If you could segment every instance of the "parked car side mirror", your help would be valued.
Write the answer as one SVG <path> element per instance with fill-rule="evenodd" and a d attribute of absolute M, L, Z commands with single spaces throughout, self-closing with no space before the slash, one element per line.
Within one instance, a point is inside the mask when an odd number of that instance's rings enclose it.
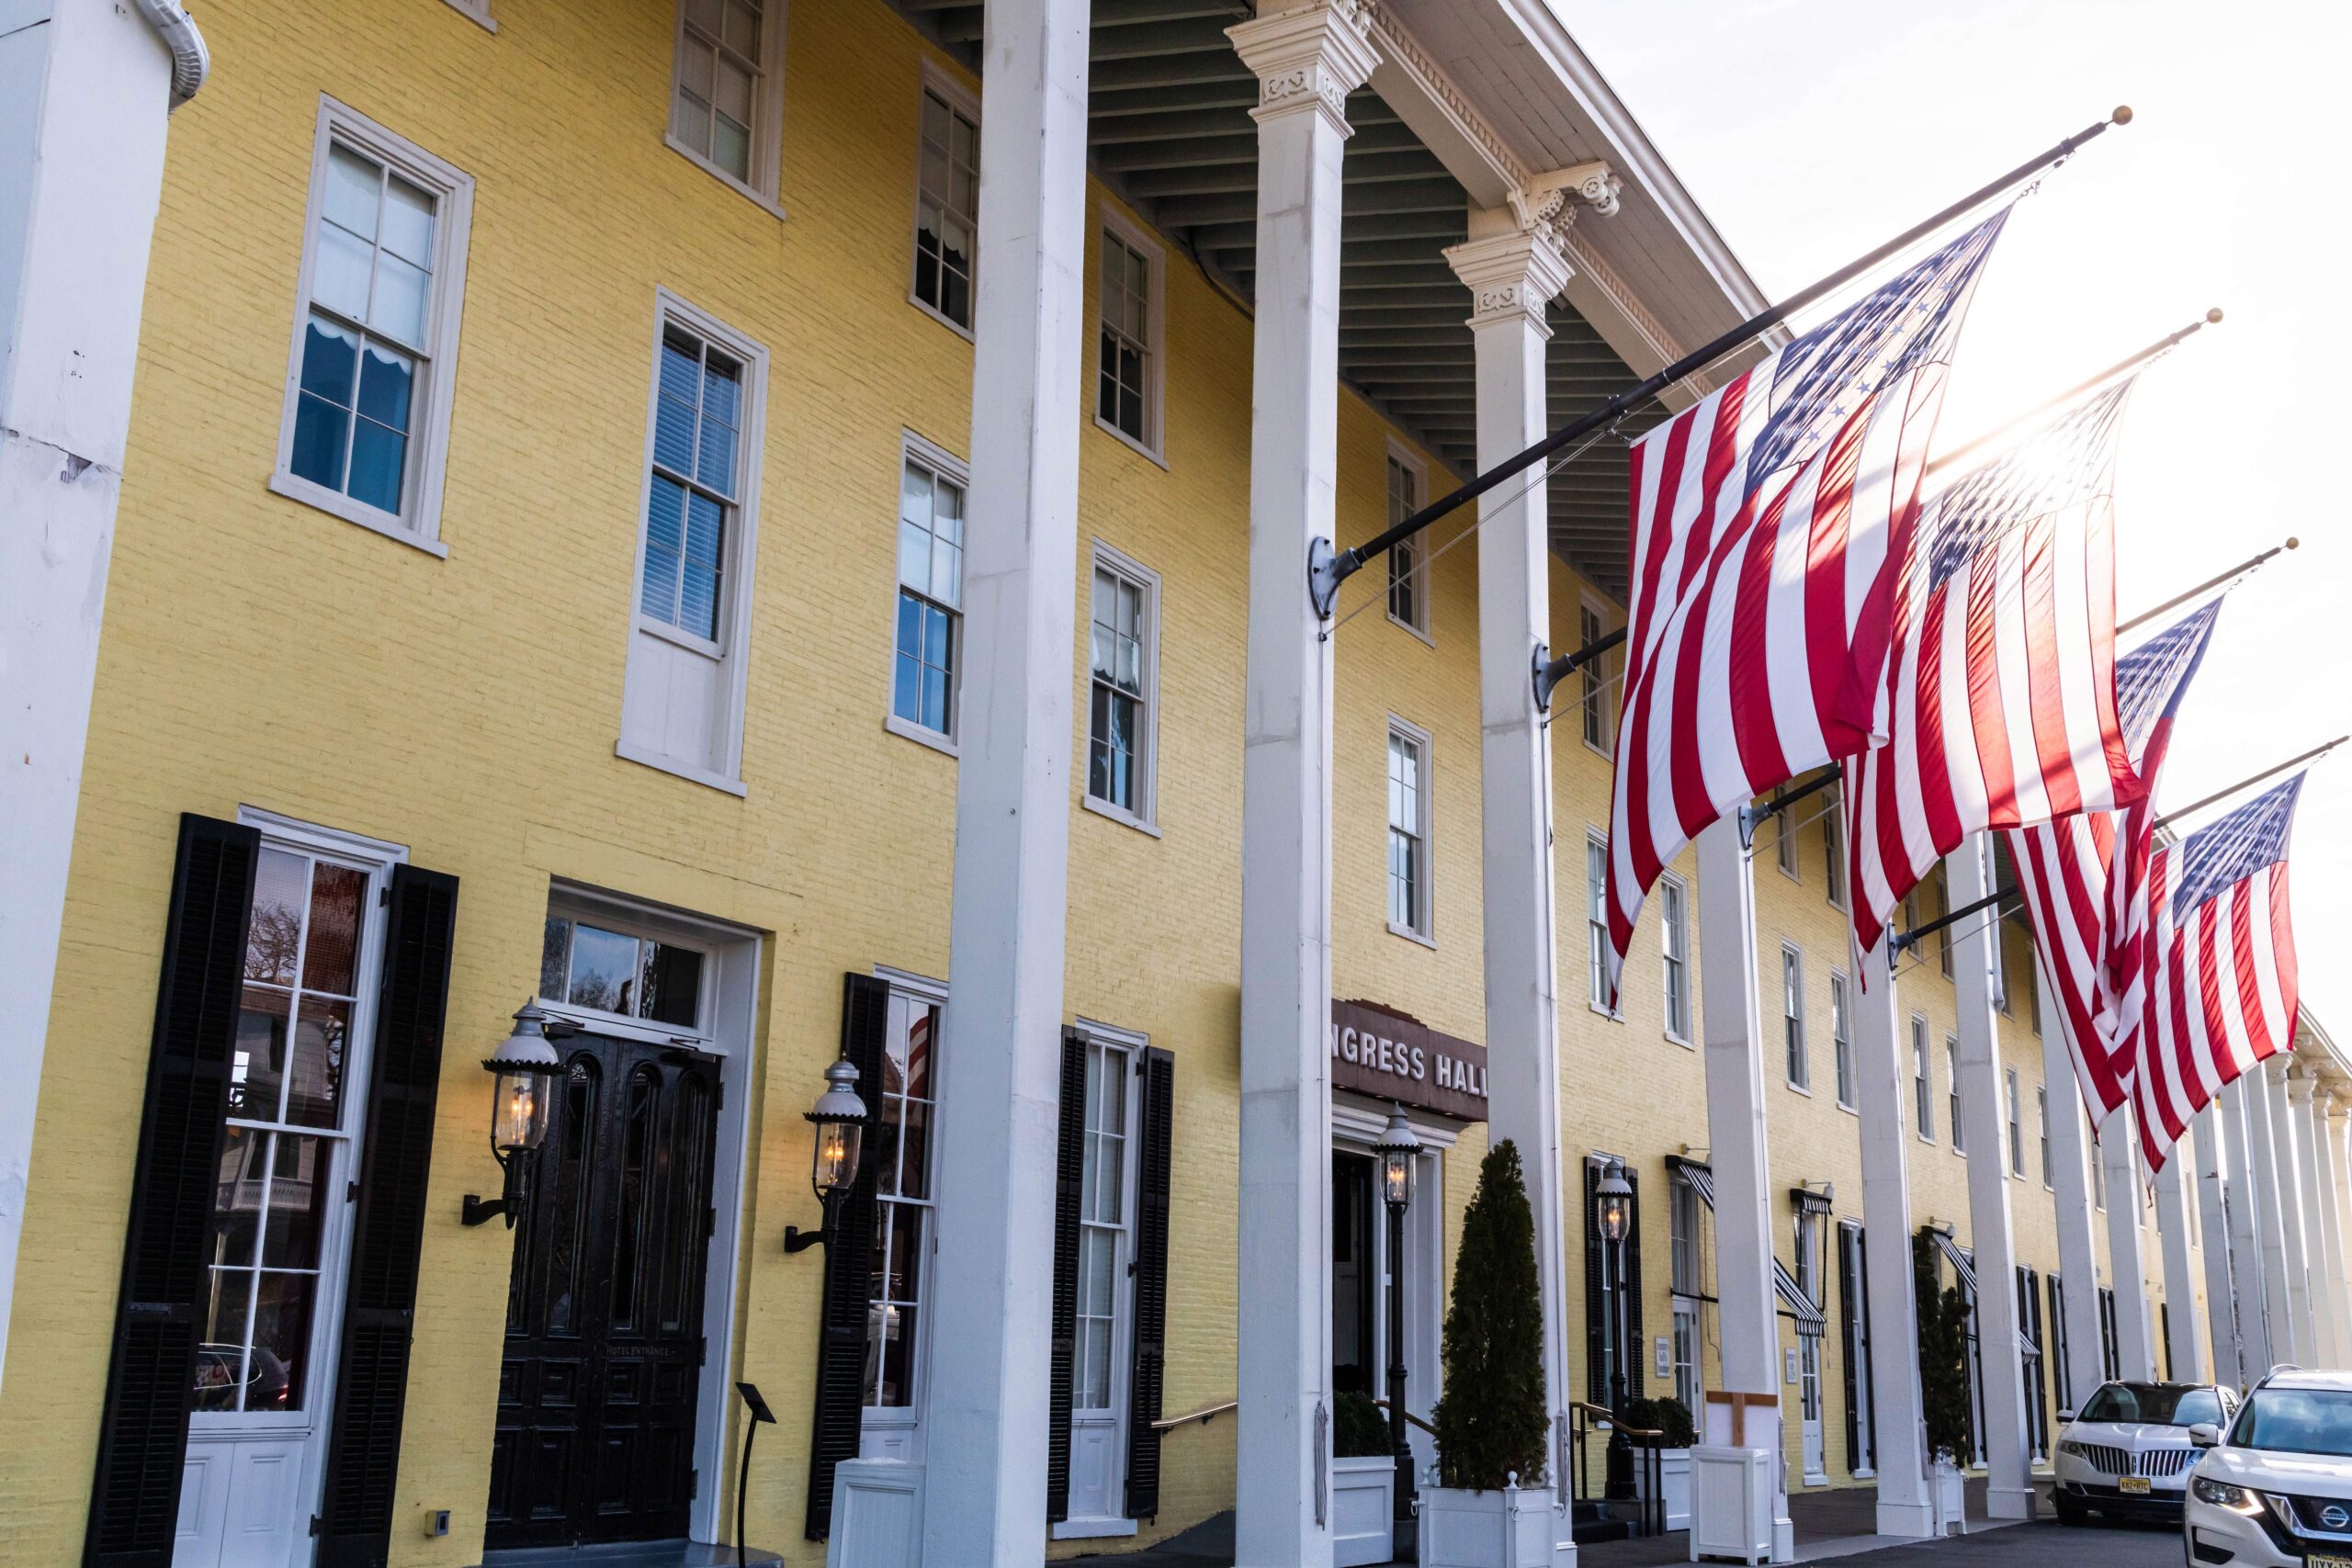
<path fill-rule="evenodd" d="M 2188 1436 L 2192 1448 L 2210 1449 L 2219 1445 L 2222 1434 L 2219 1427 L 2211 1423 L 2198 1423 L 2188 1426 Z"/>
<path fill-rule="evenodd" d="M 2058 1421 L 2062 1424 L 2070 1424 L 2075 1419 L 2075 1412 L 2070 1408 L 2060 1408 L 2056 1413 Z"/>

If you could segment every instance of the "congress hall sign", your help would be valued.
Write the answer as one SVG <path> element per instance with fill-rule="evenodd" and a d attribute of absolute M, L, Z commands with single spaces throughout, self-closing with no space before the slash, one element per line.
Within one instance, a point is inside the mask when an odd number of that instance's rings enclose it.
<path fill-rule="evenodd" d="M 1332 1086 L 1467 1121 L 1484 1121 L 1487 1113 L 1487 1054 L 1485 1046 L 1440 1032 L 1409 1017 L 1364 1001 L 1334 999 L 1330 1042 Z"/>

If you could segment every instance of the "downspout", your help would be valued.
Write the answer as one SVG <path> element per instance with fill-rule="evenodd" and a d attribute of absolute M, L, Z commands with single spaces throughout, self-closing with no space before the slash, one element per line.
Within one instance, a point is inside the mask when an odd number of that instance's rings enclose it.
<path fill-rule="evenodd" d="M 173 110 L 193 98 L 208 78 L 209 66 L 209 51 L 201 33 L 178 0 L 132 0 L 137 11 L 156 31 L 173 54 L 173 73 L 170 107 Z"/>

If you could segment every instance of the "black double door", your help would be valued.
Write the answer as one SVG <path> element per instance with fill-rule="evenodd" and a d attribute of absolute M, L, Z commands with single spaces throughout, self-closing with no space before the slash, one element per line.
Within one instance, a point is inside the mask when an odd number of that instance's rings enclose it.
<path fill-rule="evenodd" d="M 704 1354 L 704 1278 L 713 1216 L 711 1185 L 719 1082 L 716 1060 L 673 1047 L 583 1033 L 565 1042 L 557 1111 L 516 1230 L 485 1545 L 492 1550 L 684 1537 L 695 1485 L 694 1457 L 697 1393 Z"/>

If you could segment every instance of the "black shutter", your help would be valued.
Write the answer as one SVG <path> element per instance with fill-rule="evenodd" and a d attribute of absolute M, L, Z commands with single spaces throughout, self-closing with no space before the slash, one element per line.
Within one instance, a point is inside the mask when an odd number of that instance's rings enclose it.
<path fill-rule="evenodd" d="M 1153 1427 L 1162 1412 L 1172 1144 L 1172 1055 L 1163 1049 L 1146 1049 L 1138 1059 L 1141 1097 L 1138 1111 L 1136 1231 L 1134 1282 L 1134 1336 L 1125 1499 L 1126 1517 L 1138 1519 L 1155 1517 L 1159 1509 L 1161 1434 Z"/>
<path fill-rule="evenodd" d="M 2169 1303 L 2159 1302 L 2159 1327 L 2164 1348 L 2165 1381 L 2169 1382 L 2174 1381 L 2174 1369 L 2171 1340 L 2169 1334 Z"/>
<path fill-rule="evenodd" d="M 383 972 L 367 1100 L 366 1129 L 320 1528 L 319 1568 L 382 1568 L 389 1555 L 452 953 L 458 880 L 453 876 L 401 865 L 391 874 Z"/>
<path fill-rule="evenodd" d="M 1610 1400 L 1605 1367 L 1608 1355 L 1606 1341 L 1604 1241 L 1600 1232 L 1598 1198 L 1599 1167 L 1589 1158 L 1585 1163 L 1585 1198 L 1583 1208 L 1585 1269 L 1585 1305 L 1589 1402 L 1606 1407 Z"/>
<path fill-rule="evenodd" d="M 1871 1343 L 1871 1327 L 1870 1281 L 1867 1253 L 1869 1234 L 1866 1225 L 1856 1228 L 1856 1251 L 1860 1291 L 1860 1298 L 1862 1336 L 1866 1347 Z M 1866 1447 L 1868 1463 L 1873 1470 L 1877 1467 L 1876 1448 L 1878 1425 L 1874 1408 L 1870 1429 L 1870 1440 Z M 1872 1383 L 1873 1399 L 1877 1374 L 1873 1366 Z"/>
<path fill-rule="evenodd" d="M 2055 1365 L 2055 1406 L 2060 1409 L 2072 1409 L 2071 1368 L 2068 1361 L 2065 1317 L 2064 1308 L 2064 1287 L 2060 1274 L 2047 1276 L 2046 1287 L 2050 1327 L 2049 1337 Z"/>
<path fill-rule="evenodd" d="M 187 1416 L 207 1289 L 218 1170 L 260 840 L 254 829 L 183 814 L 168 914 L 84 1558 L 86 1568 L 168 1568 L 173 1553 L 187 1448 Z"/>
<path fill-rule="evenodd" d="M 1838 1273 L 1841 1321 L 1845 1435 L 1849 1472 L 1868 1468 L 1862 1452 L 1858 1406 L 1858 1371 L 1860 1310 L 1853 1247 L 1848 1247 L 1845 1227 L 1840 1226 L 1838 1237 Z"/>
<path fill-rule="evenodd" d="M 834 1470 L 839 1462 L 857 1457 L 861 1438 L 864 1380 L 871 1285 L 871 1258 L 876 1213 L 877 1123 L 883 1097 L 884 1045 L 890 994 L 887 982 L 852 972 L 845 976 L 841 1053 L 859 1072 L 857 1089 L 868 1110 L 863 1145 L 866 1152 L 848 1195 L 837 1200 L 830 1239 L 824 1247 L 824 1266 L 805 1532 L 809 1540 L 826 1540 L 830 1530 Z"/>
<path fill-rule="evenodd" d="M 1628 1168 L 1624 1179 L 1632 1190 L 1628 1200 L 1626 1239 L 1623 1247 L 1623 1295 L 1627 1321 L 1624 1333 L 1629 1398 L 1645 1398 L 1644 1375 L 1650 1350 L 1644 1334 L 1640 1210 L 1638 1173 Z"/>
<path fill-rule="evenodd" d="M 1063 1033 L 1055 1212 L 1048 1417 L 1048 1445 L 1046 1479 L 1048 1521 L 1060 1522 L 1068 1518 L 1080 1224 L 1082 1201 L 1086 1053 L 1085 1037 L 1071 1029 Z"/>

